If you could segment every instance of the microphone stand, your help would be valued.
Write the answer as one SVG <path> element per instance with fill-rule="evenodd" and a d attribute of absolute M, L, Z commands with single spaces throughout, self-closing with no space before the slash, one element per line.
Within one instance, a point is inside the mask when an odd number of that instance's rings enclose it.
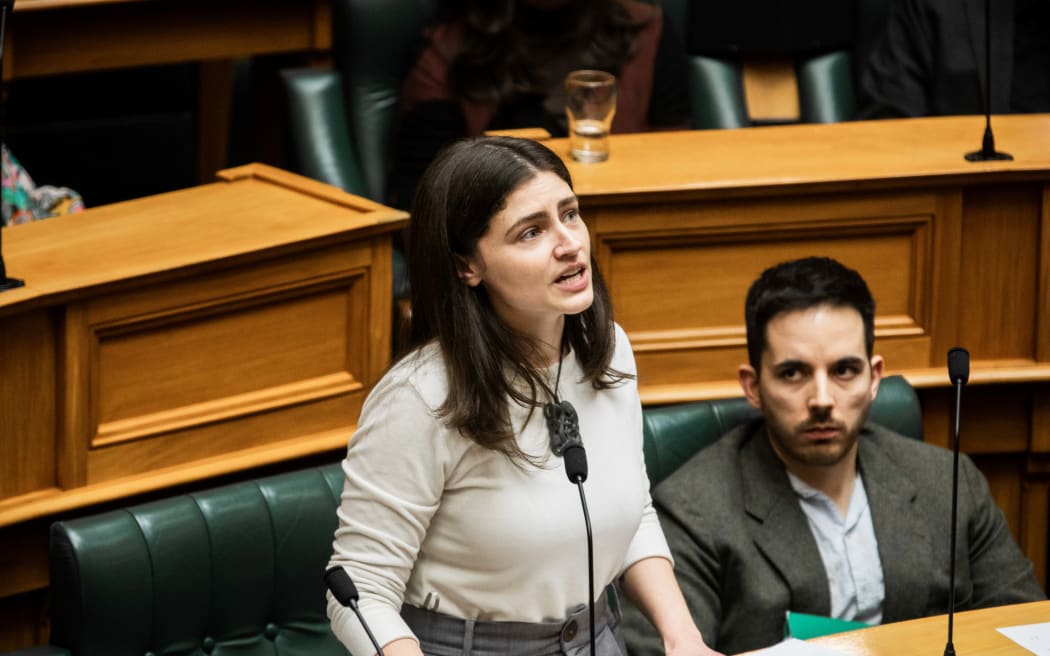
<path fill-rule="evenodd" d="M 991 96 L 992 76 L 991 53 L 991 0 L 985 0 L 984 7 L 985 21 L 986 79 L 984 99 L 986 124 L 982 142 L 981 150 L 967 153 L 964 158 L 970 162 L 1014 160 L 1012 155 L 1004 152 L 996 151 L 990 120 L 991 112 Z"/>
<path fill-rule="evenodd" d="M 588 605 L 590 619 L 589 624 L 590 636 L 589 634 L 591 656 L 595 654 L 595 624 L 594 595 L 594 573 L 593 550 L 593 537 L 591 524 L 583 486 L 583 481 L 580 477 L 576 477 L 576 484 L 578 488 L 585 520 L 588 555 L 588 582 L 589 586 Z"/>
<path fill-rule="evenodd" d="M 969 371 L 969 352 L 965 349 L 956 347 L 949 350 L 948 359 L 949 377 L 955 388 L 955 404 L 953 434 L 953 465 L 951 519 L 948 616 L 947 641 L 944 651 L 944 656 L 956 656 L 953 641 L 953 627 L 954 621 L 957 520 L 959 442 L 962 386 L 968 381 Z"/>
<path fill-rule="evenodd" d="M 359 595 L 357 589 L 350 576 L 343 567 L 333 566 L 326 571 L 324 578 L 326 585 L 333 596 L 340 604 L 351 609 L 359 621 L 376 652 L 376 656 L 385 656 L 382 649 L 361 612 L 358 605 Z"/>
<path fill-rule="evenodd" d="M 2 87 L 2 80 L 4 44 L 4 37 L 7 15 L 9 9 L 13 10 L 14 0 L 0 0 L 0 147 L 5 141 L 6 113 L 6 103 L 4 97 L 4 91 Z M 10 278 L 6 274 L 6 268 L 3 257 L 2 244 L 3 227 L 0 223 L 0 292 L 23 286 L 24 282 L 20 279 Z"/>
<path fill-rule="evenodd" d="M 587 480 L 588 472 L 586 452 L 577 434 L 576 440 L 563 450 L 566 473 L 569 481 L 575 484 L 578 489 L 585 522 L 587 545 L 588 567 L 588 603 L 590 652 L 591 656 L 595 654 L 596 619 L 595 615 L 594 596 L 593 534 L 583 483 Z"/>

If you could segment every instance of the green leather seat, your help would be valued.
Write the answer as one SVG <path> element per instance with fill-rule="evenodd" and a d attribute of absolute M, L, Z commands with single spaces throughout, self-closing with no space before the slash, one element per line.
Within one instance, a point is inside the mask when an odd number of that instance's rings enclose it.
<path fill-rule="evenodd" d="M 646 409 L 643 414 L 644 449 L 645 461 L 651 485 L 656 485 L 701 450 L 741 423 L 761 416 L 760 411 L 750 406 L 742 396 L 729 399 L 687 403 Z M 921 409 L 917 394 L 903 377 L 895 375 L 886 377 L 881 381 L 879 392 L 872 406 L 869 420 L 909 437 L 922 440 L 923 427 Z"/>
<path fill-rule="evenodd" d="M 345 656 L 346 650 L 333 636 L 326 616 L 323 577 L 337 521 L 334 510 L 344 481 L 340 467 L 335 464 L 250 481 L 54 524 L 51 531 L 52 652 L 89 656 L 204 654 L 218 656 Z"/>

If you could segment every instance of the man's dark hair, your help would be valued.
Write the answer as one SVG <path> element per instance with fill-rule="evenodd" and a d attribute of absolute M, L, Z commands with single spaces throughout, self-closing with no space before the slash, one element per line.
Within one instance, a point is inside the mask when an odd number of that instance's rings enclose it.
<path fill-rule="evenodd" d="M 745 317 L 749 362 L 756 372 L 760 372 L 761 358 L 767 343 L 767 325 L 777 314 L 824 305 L 854 308 L 860 313 L 864 325 L 866 350 L 869 359 L 873 352 L 875 303 L 867 285 L 858 272 L 845 266 L 833 259 L 825 257 L 808 257 L 779 264 L 765 270 L 750 287 L 745 301 Z"/>

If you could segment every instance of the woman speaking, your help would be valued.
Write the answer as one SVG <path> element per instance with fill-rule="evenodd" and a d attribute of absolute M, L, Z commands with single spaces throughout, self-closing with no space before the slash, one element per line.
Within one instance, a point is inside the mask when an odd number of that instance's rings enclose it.
<path fill-rule="evenodd" d="M 343 567 L 361 590 L 360 610 L 387 656 L 466 654 L 477 656 L 587 654 L 590 630 L 588 570 L 584 518 L 577 489 L 566 477 L 561 441 L 569 425 L 569 440 L 582 440 L 590 467 L 586 488 L 594 539 L 596 653 L 605 656 L 625 654 L 616 629 L 616 609 L 603 588 L 616 581 L 659 629 L 669 655 L 711 654 L 690 616 L 673 575 L 669 552 L 650 502 L 642 452 L 642 426 L 633 355 L 625 334 L 614 322 L 608 295 L 590 251 L 589 237 L 565 166 L 554 153 L 533 140 L 481 138 L 458 142 L 442 152 L 424 174 L 415 197 L 408 247 L 412 305 L 411 348 L 372 389 L 342 467 L 346 475 L 331 565 Z M 329 596 L 328 609 L 334 632 L 355 656 L 375 653 L 359 619 Z"/>

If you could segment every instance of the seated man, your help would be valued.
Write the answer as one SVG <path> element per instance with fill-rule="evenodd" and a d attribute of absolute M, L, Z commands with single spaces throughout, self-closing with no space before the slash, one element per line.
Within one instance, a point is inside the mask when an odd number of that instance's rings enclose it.
<path fill-rule="evenodd" d="M 985 88 L 985 6 L 983 0 L 890 0 L 884 33 L 868 59 L 860 67 L 861 118 L 905 117 L 983 113 Z M 1050 27 L 1050 4 L 1042 0 L 997 0 L 991 3 L 992 70 L 991 109 L 993 113 L 1029 113 L 1050 111 L 1050 42 L 1045 37 Z"/>
<path fill-rule="evenodd" d="M 728 654 L 768 646 L 783 639 L 786 610 L 879 624 L 947 612 L 952 453 L 865 422 L 883 371 L 883 358 L 873 354 L 875 303 L 861 275 L 828 258 L 806 258 L 766 269 L 748 292 L 745 313 L 750 364 L 739 367 L 739 381 L 749 402 L 763 412 L 763 418 L 734 430 L 691 459 L 655 489 L 653 499 L 675 559 L 676 574 L 696 622 L 713 647 Z M 982 475 L 968 457 L 960 457 L 956 602 L 958 610 L 1045 599 L 1030 566 L 1013 539 Z M 660 644 L 637 610 L 625 609 L 626 636 L 632 654 L 661 654 Z"/>

